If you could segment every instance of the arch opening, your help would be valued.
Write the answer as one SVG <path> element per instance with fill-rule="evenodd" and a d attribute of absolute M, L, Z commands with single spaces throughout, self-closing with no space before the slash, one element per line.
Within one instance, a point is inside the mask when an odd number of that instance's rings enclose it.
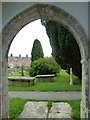
<path fill-rule="evenodd" d="M 54 20 L 54 21 L 58 22 L 64 26 L 72 33 L 76 40 L 78 44 L 80 50 L 82 61 L 81 59 L 82 65 L 82 87 L 82 105 L 81 109 L 82 109 L 81 117 L 88 117 L 87 113 L 88 114 L 86 109 L 88 108 L 88 95 L 86 95 L 88 88 L 86 87 L 88 82 L 88 70 L 87 66 L 88 52 L 87 41 L 87 37 L 84 31 L 84 30 L 77 20 L 65 11 L 61 9 L 54 6 L 43 4 L 37 4 L 27 9 L 20 13 L 11 20 L 4 28 L 2 34 L 3 35 L 2 40 L 3 40 L 2 47 L 2 64 L 3 70 L 2 81 L 4 78 L 3 84 L 2 82 L 2 96 L 3 96 L 2 100 L 2 104 L 7 103 L 3 106 L 2 111 L 2 118 L 4 118 L 8 116 L 8 105 L 7 101 L 8 97 L 7 92 L 7 87 L 5 86 L 8 86 L 7 79 L 7 74 L 6 70 L 7 66 L 8 51 L 10 47 L 12 41 L 15 36 L 20 30 L 23 27 L 27 24 L 35 20 L 40 19 Z M 4 95 L 3 93 L 4 91 L 5 93 Z"/>

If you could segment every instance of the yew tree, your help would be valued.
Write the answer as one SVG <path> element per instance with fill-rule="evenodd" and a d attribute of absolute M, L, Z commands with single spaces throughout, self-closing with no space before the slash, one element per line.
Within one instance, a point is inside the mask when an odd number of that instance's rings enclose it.
<path fill-rule="evenodd" d="M 52 55 L 55 59 L 58 64 L 64 69 L 68 69 L 67 70 L 69 73 L 69 68 L 72 67 L 73 71 L 73 73 L 81 79 L 81 62 L 80 64 L 81 59 L 79 47 L 74 37 L 68 29 L 60 24 L 60 23 L 54 21 L 42 20 L 41 21 L 42 25 L 44 25 L 46 29 L 47 34 L 49 38 L 52 49 Z"/>
<path fill-rule="evenodd" d="M 32 62 L 40 58 L 43 58 L 44 56 L 44 55 L 41 43 L 40 42 L 38 39 L 35 39 L 33 45 L 31 53 L 31 60 Z"/>

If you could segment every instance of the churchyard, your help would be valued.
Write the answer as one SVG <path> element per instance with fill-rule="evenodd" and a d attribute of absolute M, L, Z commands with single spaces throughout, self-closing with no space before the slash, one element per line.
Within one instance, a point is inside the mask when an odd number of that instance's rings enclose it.
<path fill-rule="evenodd" d="M 19 98 L 8 98 L 10 99 L 10 103 L 9 116 L 11 119 L 18 118 L 22 117 L 26 115 L 26 116 L 30 117 L 30 114 L 26 114 L 24 108 L 25 110 L 25 106 L 30 102 L 34 106 L 33 102 L 38 102 L 38 104 L 44 102 L 43 104 L 46 103 L 47 103 L 46 108 L 44 108 L 45 109 L 47 109 L 47 113 L 43 113 L 45 118 L 48 114 L 48 117 L 56 117 L 54 116 L 61 117 L 65 116 L 67 117 L 71 117 L 76 120 L 76 119 L 80 118 L 80 102 L 81 100 L 49 100 L 37 100 L 33 99 Z M 9 92 L 16 91 L 33 91 L 40 92 L 38 91 L 47 92 L 51 92 L 49 91 L 57 92 L 61 92 L 66 91 L 64 92 L 73 91 L 81 91 L 81 83 L 79 79 L 79 78 L 74 75 L 72 75 L 73 83 L 74 84 L 70 84 L 70 74 L 67 73 L 66 70 L 61 69 L 59 73 L 57 75 L 53 76 L 53 80 L 51 81 L 43 81 L 38 78 L 41 76 L 36 77 L 34 80 L 34 84 L 30 85 L 23 85 L 19 82 L 20 85 L 18 85 L 18 83 L 16 85 L 14 84 L 9 84 L 8 86 Z M 8 78 L 13 78 L 12 83 L 15 82 L 15 78 L 17 78 L 20 82 L 20 80 L 23 81 L 23 80 L 26 81 L 23 78 L 30 78 L 29 72 L 27 71 L 23 71 L 23 77 L 22 75 L 22 71 L 17 69 L 14 70 L 13 69 L 11 73 L 9 70 L 8 74 Z M 67 109 L 71 109 L 70 114 L 65 113 L 66 115 L 62 114 L 62 112 L 59 114 L 58 110 L 57 113 L 52 113 L 53 105 L 54 104 L 61 104 L 63 102 L 64 106 L 66 104 L 70 105 L 70 107 L 72 107 Z M 32 111 L 31 118 L 34 113 L 37 117 L 37 112 L 36 114 L 35 112 L 33 113 Z M 39 117 L 44 117 L 42 116 L 38 116 Z M 42 110 L 43 108 L 43 106 L 42 104 Z M 61 108 L 60 108 L 58 109 L 63 109 Z M 69 116 L 66 116 L 67 114 Z M 10 80 L 9 81 L 10 83 Z"/>
<path fill-rule="evenodd" d="M 34 80 L 34 85 L 32 86 L 17 86 L 9 85 L 9 91 L 81 91 L 81 86 L 79 78 L 74 75 L 73 76 L 73 85 L 70 85 L 70 75 L 64 70 L 60 70 L 60 73 L 54 77 L 54 81 L 52 82 L 40 82 L 38 79 L 37 81 L 37 77 L 35 81 Z M 13 76 L 15 75 L 16 77 L 16 73 L 14 73 Z M 30 76 L 28 74 L 25 76 Z"/>

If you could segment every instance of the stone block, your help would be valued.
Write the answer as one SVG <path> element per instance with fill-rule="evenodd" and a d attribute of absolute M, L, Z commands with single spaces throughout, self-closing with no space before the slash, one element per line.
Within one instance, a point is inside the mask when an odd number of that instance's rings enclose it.
<path fill-rule="evenodd" d="M 8 77 L 9 83 L 9 85 L 16 86 L 30 86 L 34 85 L 34 83 L 35 77 Z"/>
<path fill-rule="evenodd" d="M 36 75 L 37 80 L 40 82 L 54 82 L 54 80 L 55 74 L 50 74 L 48 75 Z"/>

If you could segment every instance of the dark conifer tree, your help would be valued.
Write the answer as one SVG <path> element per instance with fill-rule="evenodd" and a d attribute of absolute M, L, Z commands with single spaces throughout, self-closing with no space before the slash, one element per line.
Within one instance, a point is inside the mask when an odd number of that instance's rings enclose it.
<path fill-rule="evenodd" d="M 38 59 L 39 58 L 43 58 L 44 56 L 44 55 L 41 43 L 40 42 L 38 39 L 34 39 L 36 40 L 34 41 L 31 53 L 31 59 L 32 63 L 33 61 Z"/>
<path fill-rule="evenodd" d="M 73 71 L 73 73 L 81 79 L 81 62 L 80 64 L 81 59 L 79 47 L 75 39 L 71 33 L 63 26 L 59 23 L 54 21 L 41 20 L 42 25 L 44 25 L 46 29 L 47 34 L 49 38 L 52 49 L 52 55 L 55 59 L 59 65 L 62 65 L 60 66 L 64 69 L 67 69 L 69 73 L 69 69 L 68 68 L 72 67 Z"/>

